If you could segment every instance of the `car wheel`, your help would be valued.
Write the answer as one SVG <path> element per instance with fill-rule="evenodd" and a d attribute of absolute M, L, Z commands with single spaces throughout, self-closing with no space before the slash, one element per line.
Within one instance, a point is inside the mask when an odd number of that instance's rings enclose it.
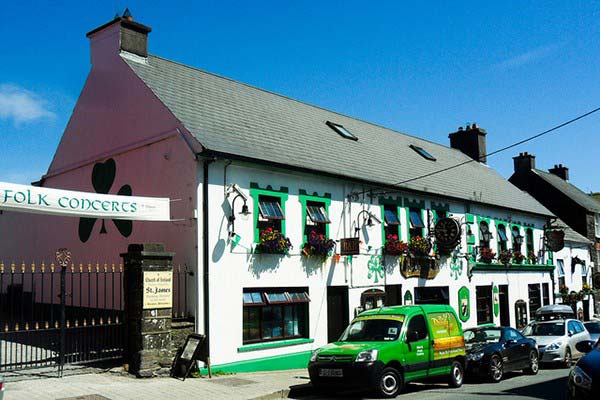
<path fill-rule="evenodd" d="M 456 388 L 461 387 L 463 383 L 464 377 L 464 369 L 462 364 L 461 363 L 457 361 L 453 361 L 451 368 L 449 383 L 450 386 Z"/>
<path fill-rule="evenodd" d="M 537 352 L 533 349 L 530 353 L 529 358 L 529 367 L 524 370 L 525 373 L 530 375 L 534 375 L 538 373 L 539 369 L 539 360 Z"/>
<path fill-rule="evenodd" d="M 569 347 L 567 347 L 565 351 L 565 354 L 563 363 L 564 367 L 569 368 L 571 367 L 572 363 L 572 356 L 571 351 Z"/>
<path fill-rule="evenodd" d="M 489 369 L 489 376 L 490 380 L 494 382 L 498 382 L 502 380 L 503 374 L 503 363 L 501 358 L 497 355 L 493 355 L 490 360 Z"/>
<path fill-rule="evenodd" d="M 383 397 L 390 398 L 396 397 L 399 394 L 403 387 L 404 383 L 402 375 L 394 368 L 388 367 L 383 370 L 381 376 L 379 380 L 378 391 Z"/>

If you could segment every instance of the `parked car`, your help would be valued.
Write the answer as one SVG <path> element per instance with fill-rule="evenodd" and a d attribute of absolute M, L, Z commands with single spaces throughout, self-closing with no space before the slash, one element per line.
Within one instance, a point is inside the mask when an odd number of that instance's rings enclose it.
<path fill-rule="evenodd" d="M 560 305 L 554 304 L 540 307 L 535 311 L 535 315 L 534 319 L 538 321 L 545 321 L 559 319 L 575 319 L 576 317 L 575 313 L 571 307 L 567 305 Z"/>
<path fill-rule="evenodd" d="M 600 392 L 600 341 L 584 341 L 576 344 L 576 348 L 581 352 L 587 354 L 579 360 L 575 366 L 571 371 L 569 375 L 568 388 L 568 399 L 586 400 L 587 399 L 597 399 Z"/>
<path fill-rule="evenodd" d="M 311 382 L 316 389 L 341 387 L 346 388 L 376 389 L 383 397 L 394 397 L 403 390 L 404 383 L 434 376 L 446 377 L 451 387 L 459 387 L 463 384 L 465 355 L 463 331 L 453 308 L 446 305 L 423 305 L 419 306 L 401 306 L 387 307 L 366 311 L 358 315 L 349 325 L 338 340 L 316 350 L 312 353 L 308 367 Z"/>
<path fill-rule="evenodd" d="M 581 341 L 590 340 L 590 336 L 588 332 L 580 321 L 572 319 L 567 319 L 563 320 L 543 321 L 535 321 L 527 325 L 522 334 L 533 339 L 537 342 L 539 354 L 539 363 L 561 363 L 566 367 L 570 367 L 573 359 L 580 358 L 583 354 L 576 349 L 575 344 Z"/>
<path fill-rule="evenodd" d="M 600 321 L 589 321 L 583 323 L 584 326 L 590 334 L 590 340 L 594 341 L 594 342 L 599 340 L 600 338 Z"/>
<path fill-rule="evenodd" d="M 520 370 L 533 375 L 537 374 L 539 357 L 535 340 L 525 337 L 513 328 L 507 327 L 480 327 L 464 330 L 467 366 L 466 373 L 489 378 L 492 382 L 500 382 L 505 372 Z"/>
<path fill-rule="evenodd" d="M 3 398 L 4 390 L 4 380 L 2 376 L 0 376 L 0 400 L 4 399 Z"/>

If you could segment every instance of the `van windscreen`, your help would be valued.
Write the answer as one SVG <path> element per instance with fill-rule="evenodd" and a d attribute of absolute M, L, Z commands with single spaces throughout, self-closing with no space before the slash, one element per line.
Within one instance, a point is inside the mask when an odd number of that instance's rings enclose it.
<path fill-rule="evenodd" d="M 346 329 L 338 341 L 345 342 L 381 341 L 393 341 L 398 339 L 402 326 L 402 321 L 395 319 L 362 319 L 353 321 Z"/>

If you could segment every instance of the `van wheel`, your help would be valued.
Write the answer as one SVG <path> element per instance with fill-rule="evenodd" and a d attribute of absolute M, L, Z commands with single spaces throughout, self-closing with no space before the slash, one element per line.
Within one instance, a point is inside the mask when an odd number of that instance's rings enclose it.
<path fill-rule="evenodd" d="M 381 376 L 379 380 L 378 391 L 383 397 L 390 398 L 396 397 L 402 390 L 404 385 L 404 381 L 402 375 L 395 369 L 390 367 L 386 367 L 382 372 Z"/>
<path fill-rule="evenodd" d="M 450 375 L 449 384 L 451 387 L 456 388 L 461 387 L 463 382 L 464 376 L 464 370 L 463 366 L 460 362 L 456 361 L 453 361 L 451 368 Z"/>
<path fill-rule="evenodd" d="M 529 375 L 535 375 L 538 373 L 539 367 L 539 360 L 537 352 L 533 349 L 530 353 L 529 358 L 529 367 L 524 370 L 525 373 Z"/>

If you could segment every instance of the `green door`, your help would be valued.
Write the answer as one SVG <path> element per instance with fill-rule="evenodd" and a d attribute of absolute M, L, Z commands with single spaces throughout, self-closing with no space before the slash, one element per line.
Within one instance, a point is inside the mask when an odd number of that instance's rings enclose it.
<path fill-rule="evenodd" d="M 431 348 L 430 344 L 429 331 L 423 314 L 418 315 L 414 315 L 410 320 L 408 324 L 406 334 L 404 339 L 405 343 L 403 344 L 405 357 L 405 380 L 408 381 L 425 377 L 427 376 L 430 365 L 430 354 Z"/>

